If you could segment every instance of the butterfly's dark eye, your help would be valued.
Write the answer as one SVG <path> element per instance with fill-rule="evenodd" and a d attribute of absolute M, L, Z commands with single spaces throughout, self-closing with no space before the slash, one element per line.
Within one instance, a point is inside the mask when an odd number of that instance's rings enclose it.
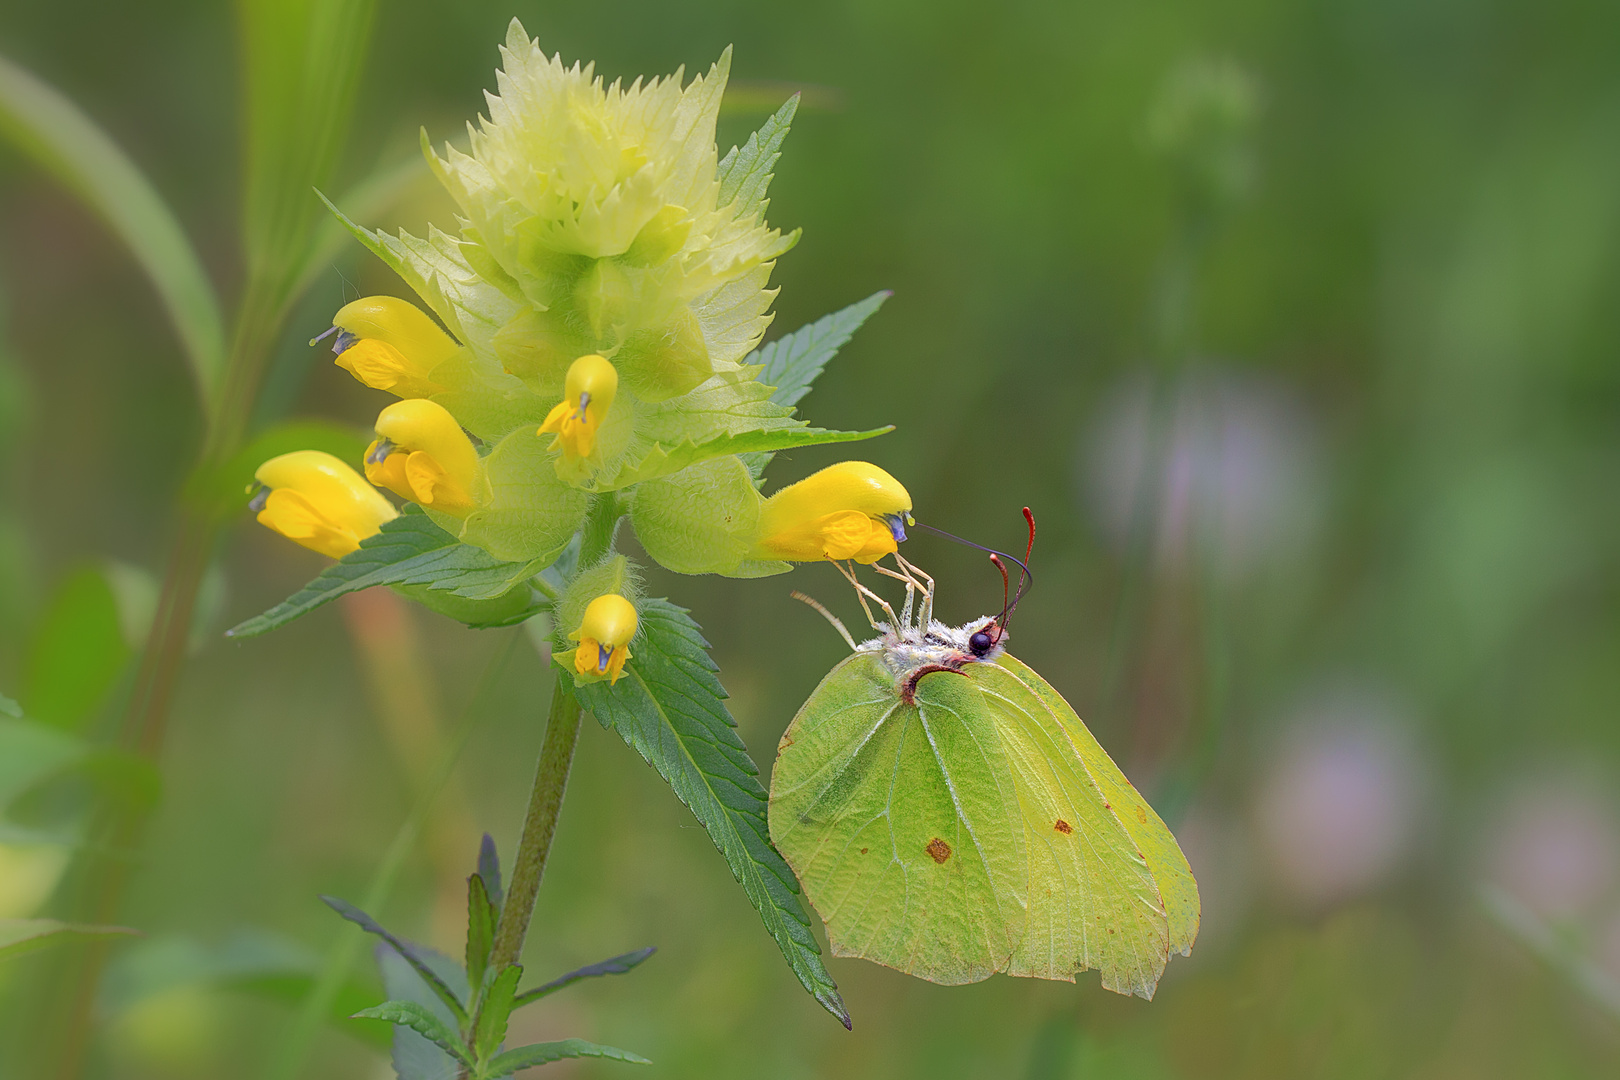
<path fill-rule="evenodd" d="M 980 630 L 969 637 L 969 647 L 974 654 L 982 656 L 992 648 L 994 640 L 989 634 Z"/>

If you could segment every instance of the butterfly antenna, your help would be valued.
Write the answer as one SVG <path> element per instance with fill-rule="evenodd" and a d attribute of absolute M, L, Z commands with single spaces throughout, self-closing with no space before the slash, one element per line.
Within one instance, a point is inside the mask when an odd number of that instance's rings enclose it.
<path fill-rule="evenodd" d="M 853 651 L 858 651 L 858 647 L 852 636 L 843 623 L 816 599 L 794 589 L 790 594 L 793 598 L 806 604 L 818 612 L 836 629 Z"/>
<path fill-rule="evenodd" d="M 1019 589 L 1012 602 L 1012 607 L 1016 607 L 1018 601 L 1027 589 L 1033 585 L 1033 575 L 1026 562 L 1006 553 L 995 550 L 919 521 L 913 521 L 913 526 L 936 534 L 953 541 L 1010 561 L 1021 568 L 1021 581 Z M 1033 541 L 1033 518 L 1026 507 L 1026 518 L 1031 524 L 1031 548 Z"/>
<path fill-rule="evenodd" d="M 1023 573 L 1020 584 L 1012 603 L 1014 609 L 1028 588 L 1033 585 L 1033 577 L 1027 565 L 1031 557 L 1036 531 L 1036 524 L 1031 510 L 1027 505 L 1022 512 L 1028 526 L 1028 537 L 1025 561 L 1021 566 Z"/>
<path fill-rule="evenodd" d="M 1009 576 L 1005 566 L 998 554 L 992 554 L 988 557 L 1000 572 L 1003 578 L 1004 594 L 1004 604 L 1002 612 L 995 621 L 999 631 L 996 639 L 999 640 L 1001 632 L 1005 631 L 1006 624 L 1010 611 L 1010 604 L 1008 599 L 1009 589 Z"/>

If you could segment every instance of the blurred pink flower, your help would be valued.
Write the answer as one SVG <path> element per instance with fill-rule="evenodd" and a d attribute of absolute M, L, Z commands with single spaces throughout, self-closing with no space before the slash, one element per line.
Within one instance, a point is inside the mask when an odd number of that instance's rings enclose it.
<path fill-rule="evenodd" d="M 1142 376 L 1129 379 L 1108 396 L 1082 447 L 1084 486 L 1094 514 L 1108 539 L 1123 550 L 1137 531 L 1152 545 L 1160 565 L 1179 570 L 1192 552 L 1202 549 L 1217 572 L 1232 578 L 1245 576 L 1269 559 L 1304 547 L 1316 516 L 1316 454 L 1307 416 L 1287 391 L 1253 377 L 1217 373 L 1190 375 L 1156 395 Z"/>
<path fill-rule="evenodd" d="M 1293 898 L 1316 906 L 1339 902 L 1370 891 L 1389 879 L 1412 849 L 1423 804 L 1426 770 L 1416 749 L 1398 722 L 1402 713 L 1385 697 L 1364 688 L 1347 688 L 1325 694 L 1299 710 L 1261 782 L 1255 807 L 1257 835 L 1279 885 Z"/>
<path fill-rule="evenodd" d="M 1547 773 L 1523 782 L 1507 799 L 1505 808 L 1485 839 L 1486 877 L 1545 920 L 1564 920 L 1588 915 L 1613 891 L 1620 866 L 1620 831 L 1616 824 L 1614 804 L 1601 783 L 1580 773 Z"/>

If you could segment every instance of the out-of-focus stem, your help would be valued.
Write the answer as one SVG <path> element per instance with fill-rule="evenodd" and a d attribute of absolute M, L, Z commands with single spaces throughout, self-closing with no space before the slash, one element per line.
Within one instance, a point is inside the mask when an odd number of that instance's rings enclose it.
<path fill-rule="evenodd" d="M 438 690 L 408 602 L 387 588 L 375 588 L 343 596 L 339 603 L 360 659 L 372 705 L 382 731 L 409 782 L 414 796 L 424 794 L 435 780 L 447 739 Z M 426 840 L 434 868 L 435 894 L 432 937 L 436 946 L 458 949 L 465 918 L 465 865 L 478 835 L 462 784 L 453 776 L 445 782 Z"/>
<path fill-rule="evenodd" d="M 385 905 L 437 799 L 452 780 L 457 764 L 481 713 L 483 702 L 523 633 L 519 630 L 510 632 L 505 643 L 491 657 L 477 687 L 419 791 L 411 811 L 395 835 L 366 888 L 361 904 L 362 910 L 375 914 Z M 301 1070 L 314 1041 L 368 938 L 354 928 L 345 924 L 327 954 L 321 972 L 264 1072 L 265 1080 L 293 1080 Z"/>

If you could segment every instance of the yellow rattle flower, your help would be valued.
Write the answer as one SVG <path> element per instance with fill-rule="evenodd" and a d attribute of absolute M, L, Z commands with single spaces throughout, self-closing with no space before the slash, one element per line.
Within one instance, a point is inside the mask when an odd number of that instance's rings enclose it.
<path fill-rule="evenodd" d="M 371 482 L 419 504 L 456 515 L 465 515 L 475 507 L 473 496 L 480 462 L 472 442 L 447 410 L 428 399 L 407 399 L 386 407 L 379 415 L 374 428 L 379 438 L 368 447 L 365 457 L 366 476 Z"/>
<path fill-rule="evenodd" d="M 579 628 L 568 636 L 580 643 L 574 658 L 575 671 L 582 676 L 608 677 L 614 685 L 622 674 L 625 662 L 631 657 L 628 646 L 637 631 L 638 617 L 634 605 L 622 595 L 608 593 L 597 597 L 587 606 Z"/>
<path fill-rule="evenodd" d="M 446 389 L 431 380 L 432 370 L 459 350 L 459 346 L 427 315 L 408 301 L 388 296 L 372 296 L 348 303 L 335 314 L 332 329 L 312 341 L 311 345 L 336 332 L 333 351 L 338 354 L 335 362 L 365 385 L 393 393 L 402 398 L 427 397 Z"/>
<path fill-rule="evenodd" d="M 306 547 L 336 559 L 357 550 L 362 540 L 377 533 L 383 523 L 397 517 L 397 511 L 380 493 L 340 459 L 321 451 L 305 450 L 280 455 L 263 463 L 255 472 L 257 487 L 249 504 L 260 523 Z"/>
<path fill-rule="evenodd" d="M 561 448 L 566 456 L 573 458 L 586 458 L 594 451 L 596 435 L 614 399 L 618 386 L 618 374 L 612 363 L 600 355 L 590 354 L 576 358 L 566 374 L 564 399 L 550 411 L 536 435 L 557 433 L 549 449 Z"/>
<path fill-rule="evenodd" d="M 852 461 L 835 464 L 781 490 L 765 501 L 760 512 L 756 557 L 788 561 L 853 560 L 870 564 L 897 550 L 898 542 L 905 540 L 905 525 L 911 523 L 912 500 L 905 488 L 887 472 L 868 462 Z"/>

